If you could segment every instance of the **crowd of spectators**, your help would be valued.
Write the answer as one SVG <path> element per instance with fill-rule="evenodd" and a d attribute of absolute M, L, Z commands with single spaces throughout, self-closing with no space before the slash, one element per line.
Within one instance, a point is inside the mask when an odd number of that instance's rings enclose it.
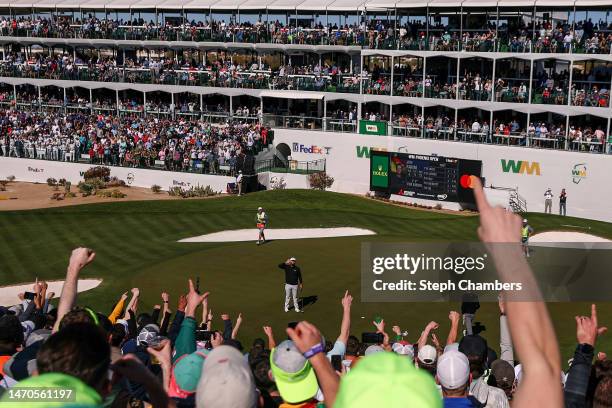
<path fill-rule="evenodd" d="M 428 115 L 424 117 L 420 114 L 414 115 L 400 114 L 393 117 L 393 134 L 399 136 L 423 137 L 428 138 L 521 146 L 528 146 L 538 148 L 545 148 L 564 149 L 594 152 L 603 152 L 606 140 L 605 133 L 600 126 L 572 126 L 566 131 L 565 124 L 545 121 L 532 122 L 526 127 L 520 124 L 516 119 L 506 120 L 494 119 L 492 127 L 487 119 L 459 117 L 457 123 L 447 115 Z"/>
<path fill-rule="evenodd" d="M 333 23 L 325 25 L 320 22 L 312 23 L 308 26 L 300 26 L 284 24 L 277 20 L 269 21 L 242 22 L 207 19 L 203 21 L 167 21 L 159 23 L 138 18 L 129 21 L 99 18 L 90 15 L 81 19 L 77 18 L 73 20 L 65 16 L 42 17 L 22 16 L 18 18 L 3 17 L 0 21 L 0 34 L 7 36 L 25 36 L 63 38 L 70 38 L 184 41 L 207 41 L 291 44 L 356 45 L 376 49 L 400 49 L 446 51 L 494 51 L 556 53 L 570 52 L 589 53 L 609 53 L 612 42 L 610 27 L 606 22 L 593 23 L 590 19 L 573 22 L 560 20 L 553 24 L 550 20 L 538 21 L 535 25 L 522 19 L 514 22 L 511 26 L 503 23 L 497 28 L 492 22 L 475 30 L 471 29 L 459 34 L 462 27 L 431 21 L 428 27 L 419 19 L 399 23 L 389 20 L 371 18 L 358 23 L 340 25 Z"/>
<path fill-rule="evenodd" d="M 537 406 L 558 407 L 607 407 L 612 399 L 611 362 L 596 340 L 607 331 L 599 322 L 595 304 L 588 315 L 575 317 L 576 347 L 567 369 L 563 370 L 555 330 L 533 274 L 520 248 L 520 217 L 502 208 L 489 206 L 479 180 L 473 185 L 480 214 L 479 237 L 488 247 L 501 282 L 521 282 L 531 301 L 521 301 L 511 290 L 499 296 L 499 346 L 495 345 L 472 325 L 479 308 L 478 301 L 463 302 L 461 313 L 451 310 L 446 324 L 431 320 L 418 336 L 410 336 L 399 327 L 401 323 L 374 318 L 373 332 L 359 338 L 351 335 L 352 297 L 347 290 L 338 303 L 339 333 L 323 335 L 309 317 L 281 330 L 265 324 L 261 338 L 244 339 L 239 330 L 248 323 L 248 316 L 212 315 L 212 294 L 189 279 L 185 296 L 161 292 L 160 301 L 149 313 L 138 306 L 145 289 L 133 288 L 117 297 L 108 314 L 78 304 L 77 287 L 80 274 L 97 256 L 91 248 L 76 248 L 70 256 L 65 281 L 57 303 L 45 282 L 35 282 L 30 298 L 21 293 L 13 306 L 0 308 L 0 400 L 6 408 L 23 406 L 18 397 L 19 390 L 48 387 L 74 391 L 72 405 L 57 400 L 47 406 L 64 407 L 132 406 L 219 408 L 319 407 L 358 408 L 375 406 L 524 408 Z M 491 243 L 507 243 L 503 248 Z M 326 318 L 334 318 L 331 309 Z"/>
<path fill-rule="evenodd" d="M 235 121 L 224 124 L 212 124 L 183 117 L 175 119 L 160 119 L 156 117 L 131 116 L 117 117 L 112 115 L 70 114 L 55 112 L 32 112 L 7 110 L 0 112 L 0 127 L 2 134 L 0 145 L 3 155 L 7 156 L 76 161 L 84 158 L 92 163 L 99 164 L 135 167 L 157 167 L 177 171 L 187 171 L 217 173 L 223 168 L 228 173 L 233 174 L 239 156 L 257 153 L 271 142 L 267 127 Z"/>

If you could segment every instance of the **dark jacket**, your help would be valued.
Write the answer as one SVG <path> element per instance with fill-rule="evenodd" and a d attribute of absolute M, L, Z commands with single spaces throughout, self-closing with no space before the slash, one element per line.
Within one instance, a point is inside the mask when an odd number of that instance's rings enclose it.
<path fill-rule="evenodd" d="M 299 267 L 295 265 L 289 265 L 282 263 L 277 266 L 285 271 L 285 283 L 291 285 L 295 285 L 302 284 L 302 280 L 301 271 Z"/>

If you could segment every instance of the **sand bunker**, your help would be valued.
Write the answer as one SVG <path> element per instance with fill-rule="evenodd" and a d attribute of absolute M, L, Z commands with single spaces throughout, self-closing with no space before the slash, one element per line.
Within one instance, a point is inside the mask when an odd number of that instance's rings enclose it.
<path fill-rule="evenodd" d="M 19 303 L 18 294 L 23 292 L 32 291 L 32 289 L 34 282 L 28 283 L 0 287 L 0 305 L 7 306 L 11 306 Z M 80 279 L 78 282 L 78 292 L 82 292 L 90 290 L 98 286 L 102 283 L 102 279 Z M 48 285 L 47 293 L 54 292 L 56 299 L 60 296 L 64 281 L 60 280 L 58 281 L 47 281 Z"/>
<path fill-rule="evenodd" d="M 611 240 L 590 234 L 581 232 L 559 231 L 548 231 L 546 232 L 536 234 L 530 238 L 530 245 L 537 246 L 571 248 L 599 248 L 610 247 L 612 243 Z"/>
<path fill-rule="evenodd" d="M 313 228 L 291 229 L 269 229 L 265 230 L 266 240 L 308 239 L 309 238 L 322 238 L 339 237 L 354 236 L 375 235 L 375 232 L 366 229 L 347 227 L 342 227 L 338 228 Z M 253 241 L 257 240 L 257 231 L 254 227 L 250 229 L 228 230 L 179 240 L 178 242 L 230 242 Z"/>

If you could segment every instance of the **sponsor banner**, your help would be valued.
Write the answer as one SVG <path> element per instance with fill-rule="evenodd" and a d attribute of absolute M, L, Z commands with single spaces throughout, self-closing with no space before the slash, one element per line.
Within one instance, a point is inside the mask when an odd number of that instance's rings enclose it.
<path fill-rule="evenodd" d="M 370 183 L 373 189 L 377 189 L 386 190 L 389 186 L 389 156 L 385 154 L 372 155 L 371 166 L 371 179 Z"/>
<path fill-rule="evenodd" d="M 383 121 L 379 121 L 359 120 L 359 133 L 363 134 L 376 135 L 387 135 L 387 129 L 388 123 Z"/>
<path fill-rule="evenodd" d="M 322 155 L 326 155 L 330 154 L 331 147 L 324 147 L 313 145 L 306 145 L 294 142 L 292 145 L 292 151 L 296 153 L 317 154 Z"/>
<path fill-rule="evenodd" d="M 234 177 L 215 175 L 209 175 L 134 168 L 108 166 L 111 170 L 111 175 L 123 180 L 130 186 L 149 188 L 155 184 L 160 185 L 165 190 L 171 187 L 179 186 L 185 188 L 189 188 L 193 186 L 209 186 L 216 191 L 225 192 L 227 183 L 236 181 Z M 45 183 L 48 178 L 65 179 L 75 184 L 83 180 L 83 175 L 88 169 L 97 166 L 87 164 L 40 160 L 0 157 L 0 179 L 14 174 L 17 181 Z"/>
<path fill-rule="evenodd" d="M 544 192 L 550 187 L 555 197 L 553 203 L 553 212 L 558 212 L 558 196 L 563 187 L 567 193 L 567 215 L 595 219 L 612 222 L 612 206 L 600 205 L 612 201 L 612 189 L 608 188 L 610 172 L 612 168 L 612 158 L 608 155 L 493 145 L 452 142 L 414 138 L 311 131 L 287 129 L 277 129 L 275 133 L 275 144 L 285 143 L 289 146 L 296 142 L 305 146 L 326 146 L 331 148 L 326 156 L 326 170 L 335 180 L 330 190 L 363 195 L 369 191 L 371 174 L 370 159 L 371 151 L 384 151 L 478 160 L 482 162 L 482 176 L 486 181 L 486 186 L 517 189 L 520 196 L 527 200 L 527 211 L 544 212 Z M 508 206 L 509 192 L 501 189 L 486 189 L 487 195 L 496 205 Z M 292 152 L 293 160 L 312 160 L 312 153 Z"/>

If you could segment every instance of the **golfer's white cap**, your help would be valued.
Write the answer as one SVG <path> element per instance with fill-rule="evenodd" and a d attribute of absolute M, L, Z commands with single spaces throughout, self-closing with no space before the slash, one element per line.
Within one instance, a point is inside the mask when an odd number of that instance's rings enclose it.
<path fill-rule="evenodd" d="M 290 260 L 291 261 L 296 261 L 296 258 L 295 257 L 291 257 Z"/>
<path fill-rule="evenodd" d="M 524 220 L 523 218 L 523 222 L 526 223 L 529 221 L 525 218 Z"/>
<path fill-rule="evenodd" d="M 263 208 L 262 207 L 258 207 L 258 210 L 263 210 Z"/>

